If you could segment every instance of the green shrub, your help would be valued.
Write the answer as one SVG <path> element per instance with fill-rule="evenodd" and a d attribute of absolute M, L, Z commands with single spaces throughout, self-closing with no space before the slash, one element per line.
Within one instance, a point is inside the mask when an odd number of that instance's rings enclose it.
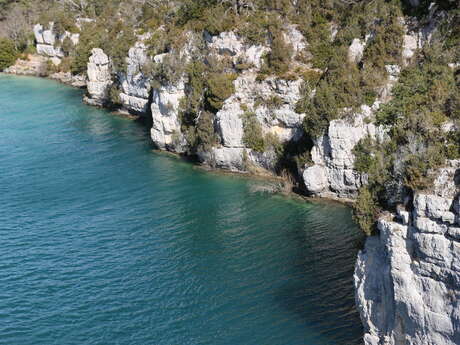
<path fill-rule="evenodd" d="M 251 113 L 247 112 L 242 116 L 244 133 L 243 136 L 243 142 L 245 146 L 254 150 L 258 152 L 265 152 L 265 142 L 262 131 L 262 128 L 255 114 L 256 113 Z"/>
<path fill-rule="evenodd" d="M 120 95 L 121 92 L 118 84 L 113 83 L 110 87 L 109 91 L 108 93 L 111 106 L 115 108 L 121 106 L 121 102 Z"/>
<path fill-rule="evenodd" d="M 5 69 L 14 64 L 16 60 L 18 57 L 18 53 L 15 48 L 13 41 L 9 39 L 4 38 L 0 38 L 0 71 L 1 71 Z"/>
<path fill-rule="evenodd" d="M 375 229 L 375 225 L 378 212 L 378 208 L 375 199 L 370 190 L 366 187 L 362 187 L 359 191 L 357 199 L 353 207 L 353 218 L 358 224 L 362 230 L 367 236 L 371 236 Z"/>
<path fill-rule="evenodd" d="M 207 82 L 206 99 L 208 103 L 215 112 L 219 111 L 222 107 L 225 100 L 231 96 L 235 91 L 234 87 L 233 82 L 236 78 L 236 74 L 232 73 L 210 73 L 207 78 Z"/>
<path fill-rule="evenodd" d="M 278 75 L 282 75 L 286 73 L 289 69 L 289 65 L 293 54 L 293 50 L 292 46 L 286 43 L 283 35 L 281 30 L 273 30 L 272 34 L 272 39 L 271 48 L 270 52 L 266 56 L 266 65 L 270 72 L 272 72 Z"/>
<path fill-rule="evenodd" d="M 97 47 L 101 47 L 104 38 L 105 33 L 105 29 L 93 23 L 90 23 L 83 26 L 82 31 L 80 35 L 79 44 L 75 47 L 74 58 L 71 67 L 71 71 L 73 75 L 80 74 L 86 74 L 87 69 L 87 65 L 92 49 Z"/>
<path fill-rule="evenodd" d="M 306 32 L 306 38 L 310 45 L 309 49 L 312 55 L 312 61 L 311 61 L 313 68 L 325 69 L 327 66 L 333 54 L 335 48 L 331 40 L 331 34 L 330 23 L 320 13 L 316 12 L 313 16 L 312 23 L 311 27 L 308 28 Z"/>
<path fill-rule="evenodd" d="M 72 40 L 68 37 L 66 37 L 62 42 L 61 48 L 65 56 L 67 56 L 71 55 L 74 50 L 74 46 Z"/>
<path fill-rule="evenodd" d="M 201 113 L 201 114 L 197 123 L 196 132 L 197 137 L 197 141 L 195 145 L 197 146 L 199 150 L 208 151 L 217 143 L 217 137 L 215 133 L 214 126 L 214 114 L 206 111 Z"/>
<path fill-rule="evenodd" d="M 368 173 L 375 162 L 372 138 L 368 137 L 365 138 L 360 140 L 353 149 L 353 153 L 355 156 L 354 168 L 361 173 Z"/>
<path fill-rule="evenodd" d="M 413 190 L 424 190 L 428 188 L 432 185 L 433 181 L 433 177 L 429 175 L 429 170 L 430 166 L 428 162 L 422 157 L 415 155 L 411 155 L 405 163 L 404 180 L 405 185 Z"/>

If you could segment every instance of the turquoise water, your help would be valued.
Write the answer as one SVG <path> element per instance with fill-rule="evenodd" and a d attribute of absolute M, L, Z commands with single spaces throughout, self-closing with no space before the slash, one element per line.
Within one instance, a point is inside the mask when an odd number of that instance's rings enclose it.
<path fill-rule="evenodd" d="M 61 344 L 250 345 L 342 345 L 359 344 L 362 331 L 353 298 L 352 275 L 359 233 L 352 221 L 349 209 L 338 205 L 312 204 L 254 192 L 257 181 L 203 172 L 180 160 L 152 152 L 146 128 L 137 123 L 82 104 L 80 91 L 45 80 L 0 75 L 0 344 L 40 345 Z"/>

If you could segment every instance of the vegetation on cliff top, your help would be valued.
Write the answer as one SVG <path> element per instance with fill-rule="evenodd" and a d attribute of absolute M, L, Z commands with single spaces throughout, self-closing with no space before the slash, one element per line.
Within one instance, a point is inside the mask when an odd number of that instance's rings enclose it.
<path fill-rule="evenodd" d="M 61 44 L 66 56 L 60 68 L 79 74 L 85 73 L 91 49 L 99 46 L 111 57 L 115 80 L 120 71 L 125 71 L 127 53 L 139 34 L 151 33 L 146 42 L 150 55 L 172 52 L 161 64 L 148 63 L 140 69 L 155 80 L 155 87 L 185 80 L 188 93 L 181 103 L 180 115 L 182 130 L 193 151 L 208 149 L 218 141 L 214 126 L 216 112 L 222 108 L 224 101 L 234 93 L 233 83 L 238 73 L 250 67 L 202 57 L 205 33 L 215 35 L 225 31 L 233 31 L 248 43 L 270 47 L 258 76 L 259 81 L 269 76 L 287 79 L 304 78 L 303 96 L 297 105 L 297 112 L 305 114 L 302 144 L 281 146 L 279 142 L 262 134 L 262 129 L 254 114 L 248 112 L 244 117 L 244 144 L 259 153 L 275 147 L 281 163 L 297 172 L 309 159 L 308 151 L 313 141 L 325 133 L 331 120 L 353 116 L 362 104 L 371 105 L 382 94 L 389 79 L 388 67 L 394 64 L 402 68 L 392 99 L 380 108 L 373 121 L 386 128 L 388 140 L 379 143 L 365 137 L 355 148 L 356 170 L 368 176 L 369 184 L 361 190 L 354 210 L 358 222 L 367 233 L 371 233 L 374 219 L 379 209 L 391 207 L 391 201 L 404 192 L 430 188 L 431 172 L 449 159 L 460 157 L 460 137 L 458 129 L 460 118 L 460 68 L 447 66 L 460 60 L 460 11 L 456 0 L 435 1 L 439 8 L 448 11 L 437 32 L 423 50 L 418 50 L 411 61 L 402 61 L 404 26 L 400 18 L 412 16 L 420 21 L 427 19 L 429 1 L 423 0 L 418 8 L 410 7 L 407 0 L 379 0 L 369 1 L 319 0 L 301 1 L 279 0 L 63 0 L 0 0 L 0 70 L 11 64 L 17 56 L 33 45 L 32 24 L 39 22 L 46 26 L 53 20 L 56 34 L 67 31 L 80 33 L 80 42 L 75 48 L 67 40 Z M 296 54 L 285 38 L 287 24 L 295 25 L 308 41 L 308 49 Z M 358 63 L 348 60 L 348 48 L 354 38 L 366 43 L 362 58 Z M 186 64 L 179 52 L 191 37 L 195 38 L 192 62 Z M 116 100 L 119 90 L 116 82 L 110 95 Z M 91 18 L 87 22 L 76 26 L 77 18 Z M 276 105 L 276 98 L 268 101 Z M 446 130 L 446 125 L 457 130 Z"/>

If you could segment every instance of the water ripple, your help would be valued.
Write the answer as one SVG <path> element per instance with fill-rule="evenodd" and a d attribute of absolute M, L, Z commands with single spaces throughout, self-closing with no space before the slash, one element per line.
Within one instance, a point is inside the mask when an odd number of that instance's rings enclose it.
<path fill-rule="evenodd" d="M 81 104 L 79 92 L 46 80 L 0 76 L 0 255 L 0 344 L 58 344 L 253 345 L 359 345 L 362 331 L 354 305 L 352 275 L 356 253 L 355 242 L 360 236 L 347 208 L 335 205 L 302 203 L 277 196 L 252 193 L 250 180 L 204 173 L 177 159 L 151 153 L 147 130 L 138 124 Z"/>

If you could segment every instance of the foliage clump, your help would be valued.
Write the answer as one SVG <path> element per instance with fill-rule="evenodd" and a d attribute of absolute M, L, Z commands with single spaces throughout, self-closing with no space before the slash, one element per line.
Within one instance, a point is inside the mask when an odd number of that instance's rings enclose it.
<path fill-rule="evenodd" d="M 4 38 L 0 38 L 0 71 L 1 71 L 5 69 L 14 64 L 16 60 L 18 57 L 18 53 L 15 48 L 14 42 L 12 40 Z"/>
<path fill-rule="evenodd" d="M 375 224 L 378 213 L 378 208 L 373 196 L 370 190 L 366 187 L 362 187 L 359 192 L 356 202 L 353 207 L 354 212 L 353 217 L 365 234 L 369 236 L 372 235 L 375 229 Z"/>
<path fill-rule="evenodd" d="M 265 152 L 265 142 L 261 125 L 257 119 L 256 114 L 251 112 L 246 112 L 242 117 L 244 134 L 243 135 L 243 142 L 245 146 L 254 150 L 258 152 Z"/>

